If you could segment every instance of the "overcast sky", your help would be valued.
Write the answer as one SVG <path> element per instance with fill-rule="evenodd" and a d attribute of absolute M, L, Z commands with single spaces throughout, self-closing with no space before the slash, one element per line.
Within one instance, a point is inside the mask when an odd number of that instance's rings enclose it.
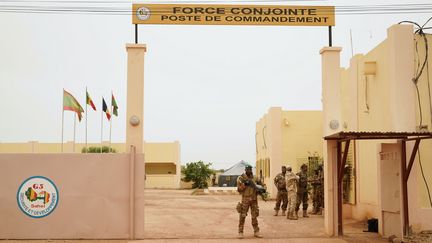
<path fill-rule="evenodd" d="M 281 107 L 285 110 L 321 110 L 321 66 L 319 50 L 328 44 L 328 27 L 213 26 L 194 26 L 140 25 L 139 30 L 139 43 L 147 44 L 148 51 L 145 56 L 144 127 L 144 137 L 147 142 L 181 142 L 181 163 L 201 160 L 213 163 L 215 168 L 226 168 L 241 160 L 255 163 L 255 123 L 272 107 Z M 88 142 L 101 142 L 101 95 L 110 103 L 110 95 L 113 90 L 119 106 L 119 116 L 113 119 L 112 142 L 124 142 L 126 117 L 126 56 L 125 44 L 134 42 L 134 27 L 129 16 L 73 14 L 0 13 L 0 142 L 25 142 L 30 140 L 61 143 L 62 88 L 72 93 L 85 106 L 85 89 L 86 85 L 97 107 L 99 112 L 88 111 Z M 354 54 L 368 52 L 386 37 L 386 28 L 403 20 L 411 20 L 423 24 L 432 14 L 428 13 L 336 15 L 336 25 L 333 31 L 333 45 L 342 47 L 341 61 L 343 66 L 347 66 L 351 57 L 350 31 L 351 29 Z M 260 1 L 255 4 L 299 5 L 333 5 L 337 6 L 390 4 L 427 3 L 431 1 L 371 1 Z M 65 141 L 73 141 L 73 112 L 65 112 L 64 131 Z M 85 143 L 85 120 L 77 125 L 76 142 Z M 108 140 L 109 124 L 104 120 L 104 140 Z M 115 6 L 130 7 L 130 1 L 124 4 L 116 2 Z M 33 1 L 32 6 L 43 3 Z M 239 4 L 254 4 L 246 1 Z M 78 6 L 70 3 L 65 6 Z"/>

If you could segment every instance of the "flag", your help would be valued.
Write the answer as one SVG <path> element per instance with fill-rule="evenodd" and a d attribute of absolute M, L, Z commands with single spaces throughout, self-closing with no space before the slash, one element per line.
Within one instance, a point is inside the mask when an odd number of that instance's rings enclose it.
<path fill-rule="evenodd" d="M 93 102 L 90 96 L 86 90 L 86 104 L 91 106 L 94 111 L 96 111 L 96 107 Z"/>
<path fill-rule="evenodd" d="M 64 90 L 63 91 L 63 110 L 68 110 L 76 112 L 78 116 L 79 121 L 81 121 L 82 117 L 82 114 L 84 111 L 82 107 L 76 99 L 68 92 Z"/>
<path fill-rule="evenodd" d="M 102 99 L 103 106 L 102 108 L 104 113 L 105 111 L 106 115 L 106 116 L 109 121 L 111 117 L 111 115 L 109 111 L 105 101 L 103 97 Z"/>
<path fill-rule="evenodd" d="M 118 106 L 115 99 L 113 93 L 112 95 L 112 99 L 111 104 L 113 108 L 113 115 L 118 116 Z"/>

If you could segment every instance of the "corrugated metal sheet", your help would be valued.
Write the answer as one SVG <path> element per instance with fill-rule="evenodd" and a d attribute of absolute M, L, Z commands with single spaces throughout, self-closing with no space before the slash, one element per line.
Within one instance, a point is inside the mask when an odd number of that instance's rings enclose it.
<path fill-rule="evenodd" d="M 368 132 L 364 131 L 360 132 L 351 131 L 347 132 L 341 132 L 337 133 L 324 137 L 325 140 L 341 140 L 348 139 L 352 140 L 359 139 L 403 139 L 414 138 L 418 137 L 421 138 L 425 138 L 432 137 L 432 133 L 430 132 Z"/>

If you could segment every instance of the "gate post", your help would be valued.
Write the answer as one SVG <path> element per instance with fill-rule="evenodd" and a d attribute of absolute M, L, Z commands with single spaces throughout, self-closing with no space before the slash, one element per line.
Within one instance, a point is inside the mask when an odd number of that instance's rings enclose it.
<path fill-rule="evenodd" d="M 340 53 L 343 48 L 337 47 L 324 47 L 320 52 L 322 59 L 322 92 L 323 114 L 323 135 L 326 136 L 342 131 L 342 119 L 341 110 L 342 112 L 340 93 L 341 80 L 340 67 Z M 337 193 L 339 189 L 337 185 L 337 168 L 336 141 L 324 141 L 323 145 L 324 173 L 324 217 L 325 231 L 327 235 L 332 236 L 337 235 L 338 221 Z"/>
<path fill-rule="evenodd" d="M 143 153 L 143 123 L 144 119 L 143 116 L 144 108 L 143 104 L 144 100 L 144 55 L 146 51 L 146 44 L 126 44 L 126 49 L 128 54 L 127 75 L 127 103 L 126 126 L 126 145 L 125 151 L 130 152 L 131 145 L 136 147 L 136 154 Z"/>

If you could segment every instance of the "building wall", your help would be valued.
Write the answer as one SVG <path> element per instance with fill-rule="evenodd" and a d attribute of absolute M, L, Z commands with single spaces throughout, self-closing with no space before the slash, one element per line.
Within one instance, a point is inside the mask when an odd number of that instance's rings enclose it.
<path fill-rule="evenodd" d="M 272 179 L 281 171 L 281 165 L 290 165 L 295 172 L 299 171 L 301 164 L 307 160 L 308 156 L 315 155 L 322 156 L 322 115 L 321 111 L 284 111 L 278 107 L 272 107 L 256 124 L 256 145 L 257 149 L 256 166 L 256 172 L 257 176 L 262 169 L 264 179 L 271 197 L 274 198 L 277 192 Z"/>
<path fill-rule="evenodd" d="M 283 141 L 282 146 L 282 160 L 285 165 L 289 164 L 295 172 L 300 171 L 300 166 L 305 162 L 307 162 L 307 157 L 316 155 L 322 156 L 322 115 L 322 111 L 283 111 L 282 118 L 283 129 L 282 130 L 282 137 Z"/>
<path fill-rule="evenodd" d="M 177 184 L 175 175 L 157 174 L 146 174 L 146 181 L 145 188 L 178 188 L 181 186 Z"/>
<path fill-rule="evenodd" d="M 410 215 L 416 220 L 411 222 L 414 230 L 427 229 L 432 229 L 432 209 L 428 193 L 427 183 L 430 191 L 432 194 L 432 140 L 424 140 L 420 143 L 419 151 L 421 163 L 421 167 L 418 158 L 418 154 L 412 169 L 409 181 L 409 191 L 410 203 L 411 203 L 417 206 L 410 209 Z M 432 76 L 430 72 L 432 69 L 432 63 L 430 60 L 425 67 L 423 73 L 420 77 L 418 83 L 418 87 L 420 95 L 420 100 L 422 111 L 422 117 L 421 121 L 422 125 L 427 126 L 428 131 L 432 131 L 432 100 L 430 95 L 432 92 Z M 414 66 L 415 64 L 416 68 L 418 64 L 422 65 L 426 54 L 424 42 L 424 39 L 417 34 L 414 39 L 418 42 L 417 46 L 418 50 L 418 57 L 416 54 Z M 432 36 L 427 35 L 428 45 L 428 58 L 432 58 Z M 419 105 L 416 103 L 416 125 L 420 125 L 420 120 Z"/>
<path fill-rule="evenodd" d="M 164 174 L 175 175 L 176 173 L 176 165 L 172 163 L 146 163 L 146 165 L 145 170 L 147 175 L 152 175 L 157 174 L 159 175 Z"/>
<path fill-rule="evenodd" d="M 342 117 L 345 131 L 378 131 L 382 132 L 391 131 L 416 131 L 420 121 L 419 106 L 417 102 L 416 90 L 412 80 L 418 67 L 417 62 L 423 63 L 425 52 L 423 39 L 419 40 L 417 45 L 418 56 L 415 52 L 415 39 L 419 39 L 419 35 L 415 37 L 411 26 L 396 25 L 389 28 L 387 39 L 365 55 L 357 55 L 353 57 L 348 68 L 341 70 L 341 95 Z M 355 204 L 344 208 L 344 212 L 356 219 L 362 220 L 368 217 L 380 218 L 380 194 L 377 185 L 381 179 L 378 175 L 381 149 L 381 143 L 396 143 L 396 141 L 382 140 L 356 141 L 356 185 L 357 191 Z M 432 228 L 432 212 L 417 157 L 410 176 L 408 188 L 409 194 L 410 222 L 415 230 Z M 429 94 L 432 90 L 428 83 L 427 69 L 419 80 L 420 99 L 422 108 L 422 125 L 427 125 L 430 132 L 432 123 L 431 116 L 432 112 L 431 101 Z M 432 158 L 432 141 L 422 140 L 420 147 L 420 154 L 427 184 L 432 185 L 432 163 L 428 163 Z M 370 62 L 375 62 L 375 72 L 369 73 Z M 413 143 L 408 144 L 407 152 L 410 156 Z M 428 35 L 428 44 L 432 47 L 432 38 Z M 432 82 L 430 76 L 428 81 Z M 431 63 L 428 68 L 432 68 Z"/>
<path fill-rule="evenodd" d="M 181 168 L 180 159 L 180 143 L 176 141 L 172 143 L 144 143 L 143 148 L 145 156 L 146 170 L 146 174 L 158 174 L 157 180 L 151 176 L 147 178 L 151 181 L 146 181 L 146 188 L 180 188 L 180 180 L 181 176 L 180 172 Z M 40 143 L 36 141 L 31 141 L 27 143 L 0 143 L 0 153 L 60 153 L 61 151 L 62 145 L 57 143 Z M 73 142 L 65 142 L 63 145 L 63 153 L 81 153 L 81 151 L 85 146 L 85 144 L 79 143 L 73 144 Z M 125 153 L 125 145 L 122 143 L 109 143 L 105 141 L 101 145 L 106 146 L 110 146 L 118 153 Z M 88 142 L 87 147 L 100 147 L 101 144 L 89 143 Z M 161 176 L 165 173 L 165 177 Z M 163 178 L 167 179 L 165 182 Z"/>
<path fill-rule="evenodd" d="M 420 101 L 422 109 L 422 125 L 426 125 L 428 130 L 432 132 L 432 107 L 431 109 L 432 101 L 431 97 L 432 89 L 432 73 L 428 73 L 432 71 L 432 61 L 429 61 L 425 67 L 423 74 L 419 79 L 418 83 L 418 87 L 420 94 Z M 432 189 L 432 163 L 429 161 L 432 161 L 432 140 L 423 140 L 420 146 L 421 161 L 426 180 L 430 190 Z M 420 168 L 418 161 L 415 164 L 416 168 L 416 177 L 418 181 L 417 185 L 419 193 L 419 198 L 418 203 L 421 208 L 429 208 L 431 207 L 427 191 L 426 184 L 424 183 Z M 415 39 L 418 43 L 417 47 L 419 51 L 419 55 L 414 59 L 416 68 L 418 64 L 422 65 L 426 54 L 424 39 L 416 34 Z M 432 59 L 432 36 L 427 34 L 428 46 L 428 59 Z M 419 106 L 416 104 L 416 125 L 420 124 Z"/>

